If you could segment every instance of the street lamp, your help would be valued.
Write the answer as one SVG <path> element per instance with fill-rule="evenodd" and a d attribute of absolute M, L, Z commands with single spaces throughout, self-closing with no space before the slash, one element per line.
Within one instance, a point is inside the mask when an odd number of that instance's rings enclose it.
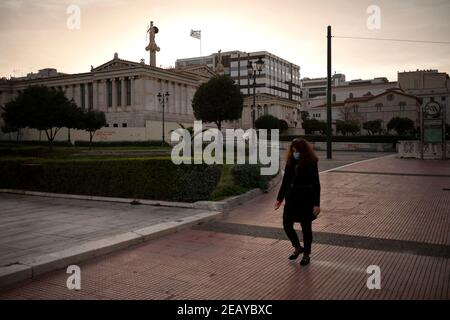
<path fill-rule="evenodd" d="M 264 65 L 264 61 L 263 61 L 260 56 L 259 58 L 254 65 L 249 59 L 247 67 L 248 71 L 248 75 L 249 79 L 253 79 L 253 103 L 251 108 L 252 116 L 252 121 L 253 129 L 255 126 L 255 111 L 256 101 L 255 103 L 256 97 L 256 91 L 255 93 L 256 87 L 256 77 L 260 75 Z"/>
<path fill-rule="evenodd" d="M 161 94 L 161 92 L 159 92 L 157 96 L 159 101 L 160 105 L 162 105 L 163 112 L 162 121 L 162 142 L 166 141 L 165 140 L 165 103 L 168 103 L 169 94 L 168 92 Z"/>

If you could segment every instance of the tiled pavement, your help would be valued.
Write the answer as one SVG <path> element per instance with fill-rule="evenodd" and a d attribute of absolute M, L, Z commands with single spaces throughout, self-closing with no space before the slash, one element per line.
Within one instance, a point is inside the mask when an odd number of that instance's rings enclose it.
<path fill-rule="evenodd" d="M 272 210 L 276 190 L 259 197 L 236 209 L 223 220 L 168 236 L 82 264 L 82 290 L 70 292 L 66 287 L 67 274 L 63 270 L 46 275 L 0 295 L 0 299 L 446 299 L 450 299 L 450 236 L 450 191 L 446 191 L 450 186 L 450 162 L 436 161 L 402 160 L 388 157 L 353 165 L 321 174 L 322 192 L 322 214 L 313 227 L 318 241 L 314 244 L 311 264 L 304 268 L 286 258 L 292 251 L 281 230 L 281 212 Z M 367 290 L 366 283 L 368 276 L 365 269 L 370 265 L 378 265 L 381 269 L 381 290 Z M 347 243 L 341 239 L 354 239 Z"/>
<path fill-rule="evenodd" d="M 207 210 L 150 206 L 145 205 L 135 206 L 125 203 L 120 203 L 56 198 L 29 196 L 0 193 L 0 267 L 15 263 L 21 260 L 47 254 L 111 236 L 158 224 L 177 220 L 198 214 Z"/>

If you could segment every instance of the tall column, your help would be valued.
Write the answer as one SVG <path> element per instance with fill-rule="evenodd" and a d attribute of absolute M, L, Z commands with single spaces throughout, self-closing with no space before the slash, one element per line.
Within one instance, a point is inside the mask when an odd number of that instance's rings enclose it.
<path fill-rule="evenodd" d="M 131 76 L 130 78 L 131 82 L 131 106 L 132 110 L 136 111 L 138 109 L 136 105 L 135 106 L 136 101 L 135 96 L 135 76 Z"/>
<path fill-rule="evenodd" d="M 177 102 L 178 107 L 177 112 L 179 114 L 183 114 L 183 110 L 182 95 L 182 88 L 183 90 L 182 84 L 177 84 Z"/>
<path fill-rule="evenodd" d="M 181 112 L 182 114 L 186 114 L 186 86 L 187 85 L 183 84 L 180 89 L 181 89 L 181 100 L 180 98 L 181 104 L 181 108 L 182 108 Z"/>
<path fill-rule="evenodd" d="M 140 81 L 139 99 L 141 107 L 141 110 L 145 110 L 147 101 L 146 100 L 147 96 L 146 83 L 148 79 L 147 77 L 141 76 Z"/>
<path fill-rule="evenodd" d="M 116 83 L 116 79 L 114 78 L 111 79 L 112 87 L 112 110 L 113 112 L 117 112 L 117 98 Z"/>
<path fill-rule="evenodd" d="M 99 110 L 106 112 L 108 111 L 107 106 L 107 83 L 106 79 L 102 79 L 99 81 L 98 92 L 98 106 Z"/>

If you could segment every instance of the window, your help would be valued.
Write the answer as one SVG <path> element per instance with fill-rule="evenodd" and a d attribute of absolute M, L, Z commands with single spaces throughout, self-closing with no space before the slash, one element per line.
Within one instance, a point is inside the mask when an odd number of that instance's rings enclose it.
<path fill-rule="evenodd" d="M 353 105 L 353 112 L 356 112 L 354 113 L 358 112 L 359 106 L 357 105 Z"/>
<path fill-rule="evenodd" d="M 127 127 L 127 123 L 122 123 L 122 127 L 125 128 Z"/>
<path fill-rule="evenodd" d="M 108 80 L 107 83 L 107 105 L 108 107 L 112 107 L 112 82 Z"/>
<path fill-rule="evenodd" d="M 349 96 L 349 98 L 353 98 L 354 97 L 353 93 L 350 93 Z"/>
<path fill-rule="evenodd" d="M 336 103 L 336 94 L 333 94 L 332 98 L 334 103 L 335 101 Z"/>
<path fill-rule="evenodd" d="M 377 103 L 376 106 L 376 110 L 377 112 L 381 112 L 382 110 L 383 104 L 381 103 Z"/>
<path fill-rule="evenodd" d="M 387 97 L 388 102 L 389 101 L 393 101 L 394 99 L 394 95 L 392 94 L 388 94 Z"/>
<path fill-rule="evenodd" d="M 114 128 L 118 128 L 118 124 L 116 123 L 114 124 L 113 125 Z"/>
<path fill-rule="evenodd" d="M 442 96 L 441 99 L 441 101 L 446 101 L 446 97 L 444 96 Z"/>
<path fill-rule="evenodd" d="M 105 127 L 109 127 L 111 125 L 107 124 L 106 123 Z"/>
<path fill-rule="evenodd" d="M 121 88 L 121 80 L 118 79 L 117 78 L 115 83 L 116 85 L 116 92 L 117 106 L 121 106 L 122 95 Z"/>

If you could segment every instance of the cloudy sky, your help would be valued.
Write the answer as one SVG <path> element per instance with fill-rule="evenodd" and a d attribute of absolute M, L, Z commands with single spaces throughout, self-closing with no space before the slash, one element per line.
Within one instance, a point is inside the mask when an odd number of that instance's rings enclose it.
<path fill-rule="evenodd" d="M 145 58 L 148 64 L 148 54 L 145 50 L 147 26 L 152 19 L 160 30 L 156 40 L 161 49 L 157 57 L 158 66 L 166 67 L 173 66 L 176 59 L 196 56 L 200 53 L 199 40 L 189 37 L 190 29 L 202 29 L 202 51 L 205 55 L 221 50 L 268 51 L 301 66 L 301 77 L 326 76 L 326 26 L 331 25 L 336 36 L 391 38 L 450 42 L 450 0 L 238 0 L 69 0 L 0 0 L 0 76 L 21 75 L 47 67 L 53 67 L 62 72 L 73 73 L 90 71 L 90 65 L 97 66 L 113 58 L 114 52 L 118 52 L 120 58 L 135 61 Z M 436 69 L 450 73 L 450 44 L 438 44 L 353 40 L 335 38 L 333 42 L 333 71 L 345 73 L 348 79 L 380 77 L 384 76 L 396 81 L 397 71 L 421 69 Z M 73 22 L 71 13 L 66 13 L 72 4 L 80 8 L 80 29 L 67 28 L 67 22 Z M 367 19 L 373 22 L 373 11 L 369 10 L 374 5 L 380 9 L 380 28 L 368 29 Z"/>

